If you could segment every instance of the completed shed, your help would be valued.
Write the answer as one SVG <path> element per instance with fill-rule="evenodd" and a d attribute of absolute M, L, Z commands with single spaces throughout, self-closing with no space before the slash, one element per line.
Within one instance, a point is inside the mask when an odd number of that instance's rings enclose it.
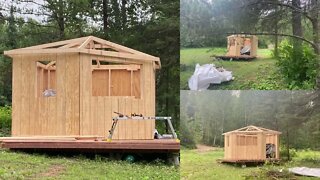
<path fill-rule="evenodd" d="M 160 68 L 160 59 L 156 57 L 95 37 L 89 36 L 79 38 L 7 51 L 3 53 L 11 57 L 13 61 L 12 134 L 13 137 L 52 136 L 89 136 L 106 137 L 112 124 L 112 116 L 116 115 L 112 112 L 118 112 L 129 115 L 132 113 L 155 116 L 155 71 Z M 120 121 L 112 139 L 153 139 L 155 124 L 154 120 L 142 121 L 127 120 L 129 121 Z"/>
<path fill-rule="evenodd" d="M 223 162 L 263 162 L 267 160 L 279 160 L 279 135 L 282 133 L 280 132 L 264 128 L 253 126 L 248 126 L 243 128 L 232 131 L 224 133 L 224 157 Z"/>

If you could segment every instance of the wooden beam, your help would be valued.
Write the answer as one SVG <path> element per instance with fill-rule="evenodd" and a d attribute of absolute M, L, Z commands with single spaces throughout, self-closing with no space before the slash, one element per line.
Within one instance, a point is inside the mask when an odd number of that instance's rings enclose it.
<path fill-rule="evenodd" d="M 79 149 L 112 150 L 139 150 L 156 151 L 160 151 L 164 150 L 172 152 L 180 152 L 180 143 L 175 140 L 171 139 L 161 140 L 115 140 L 111 142 L 101 141 L 102 140 L 97 141 L 91 140 L 81 140 L 59 139 L 55 140 L 51 139 L 38 139 L 28 140 L 24 139 L 20 140 L 16 140 L 2 140 L 2 147 L 12 149 L 60 149 L 58 150 L 67 149 Z"/>
<path fill-rule="evenodd" d="M 32 46 L 24 48 L 13 50 L 15 51 L 26 50 L 38 49 L 42 49 L 52 47 L 63 45 L 66 45 L 72 43 L 79 42 L 83 41 L 89 37 L 81 37 L 83 38 L 79 38 L 67 40 L 61 41 L 50 43 L 40 45 Z"/>
<path fill-rule="evenodd" d="M 73 43 L 67 44 L 63 46 L 59 47 L 59 49 L 66 48 L 71 48 L 75 46 L 78 46 L 82 43 L 80 42 L 75 42 Z"/>
<path fill-rule="evenodd" d="M 52 61 L 45 66 L 46 68 L 47 69 L 57 63 L 55 62 L 57 61 Z"/>
<path fill-rule="evenodd" d="M 99 65 L 101 66 L 97 65 L 92 65 L 94 71 L 95 70 L 106 70 L 110 69 L 117 70 L 122 70 L 135 71 L 140 70 L 140 65 Z"/>
<path fill-rule="evenodd" d="M 81 49 L 87 46 L 92 40 L 93 36 L 89 36 L 78 48 L 79 49 Z"/>
<path fill-rule="evenodd" d="M 124 46 L 108 41 L 95 37 L 93 37 L 93 40 L 98 42 L 102 44 L 105 44 L 111 47 L 116 50 L 118 49 L 126 52 L 138 55 L 146 56 L 150 58 L 155 58 L 157 57 L 144 53 L 141 52 Z"/>
<path fill-rule="evenodd" d="M 160 61 L 159 58 L 155 57 L 150 57 L 133 54 L 125 53 L 122 52 L 106 51 L 91 49 L 83 49 L 79 52 L 90 54 L 96 55 L 100 55 L 108 57 L 115 57 L 119 58 L 130 59 L 142 61 Z"/>
<path fill-rule="evenodd" d="M 82 49 L 71 48 L 67 49 L 37 49 L 35 50 L 25 49 L 17 51 L 13 50 L 7 51 L 4 52 L 5 55 L 14 55 L 33 54 L 48 54 L 67 53 L 82 53 L 107 57 L 123 59 L 127 61 L 133 60 L 142 61 L 153 61 L 160 62 L 159 58 L 155 57 L 156 58 L 151 58 L 133 54 L 124 53 L 120 52 L 108 51 L 97 50 L 91 49 Z"/>

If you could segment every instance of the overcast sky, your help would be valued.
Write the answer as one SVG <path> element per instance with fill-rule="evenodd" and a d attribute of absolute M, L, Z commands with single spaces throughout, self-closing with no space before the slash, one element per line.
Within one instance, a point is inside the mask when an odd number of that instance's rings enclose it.
<path fill-rule="evenodd" d="M 9 14 L 10 7 L 12 4 L 17 7 L 25 11 L 33 9 L 33 10 L 38 11 L 39 9 L 39 5 L 32 3 L 21 3 L 17 4 L 16 1 L 4 0 L 0 0 L 1 6 L 1 12 L 2 14 L 7 15 Z M 46 17 L 42 16 L 38 16 L 29 14 L 21 14 L 15 13 L 15 16 L 22 17 L 26 19 L 31 18 L 36 20 L 40 22 Z M 45 2 L 42 0 L 36 0 L 33 2 L 39 3 L 37 4 L 42 4 Z"/>

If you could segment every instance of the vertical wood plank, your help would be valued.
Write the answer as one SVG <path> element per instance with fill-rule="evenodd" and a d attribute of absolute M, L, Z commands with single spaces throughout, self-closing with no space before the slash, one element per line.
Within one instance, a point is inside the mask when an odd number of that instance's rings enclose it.
<path fill-rule="evenodd" d="M 80 107 L 79 109 L 80 104 L 79 95 L 80 95 L 79 86 L 79 74 L 80 76 L 79 67 L 79 55 L 77 54 L 66 54 L 66 67 L 66 75 L 65 79 L 66 95 L 65 102 L 66 100 L 66 129 L 67 135 L 78 135 L 80 134 L 79 125 L 79 113 Z M 91 66 L 88 67 L 91 68 Z"/>
<path fill-rule="evenodd" d="M 30 112 L 30 121 L 29 123 L 30 127 L 29 131 L 29 135 L 35 135 L 39 133 L 37 132 L 40 127 L 40 122 L 38 122 L 37 111 L 38 111 L 37 94 L 37 87 L 36 89 L 37 83 L 36 84 L 37 78 L 37 74 L 36 61 L 30 57 L 29 68 L 30 69 L 29 76 L 29 84 L 30 92 L 29 96 L 30 100 L 29 105 L 30 109 L 29 114 Z"/>
<path fill-rule="evenodd" d="M 134 131 L 133 126 L 133 121 L 136 121 L 134 120 L 129 120 L 124 123 L 125 125 L 125 139 L 133 139 L 133 135 Z M 125 98 L 125 114 L 131 116 L 132 110 L 132 98 Z"/>
<path fill-rule="evenodd" d="M 57 104 L 56 97 L 50 97 L 46 98 L 48 104 L 47 105 L 47 127 L 46 127 L 48 135 L 52 135 L 53 136 L 57 135 L 57 129 L 56 114 L 57 116 L 56 110 Z"/>
<path fill-rule="evenodd" d="M 28 57 L 23 57 L 22 61 L 21 62 L 22 65 L 21 70 L 22 79 L 21 86 L 22 90 L 21 95 L 21 115 L 20 119 L 21 135 L 24 136 L 29 135 L 29 131 L 30 127 L 29 125 L 30 111 L 30 105 L 29 107 L 30 99 L 30 90 L 29 81 L 30 75 L 29 77 L 30 67 L 30 63 Z"/>
<path fill-rule="evenodd" d="M 13 60 L 12 64 L 13 68 L 12 73 L 13 73 L 12 78 L 12 136 L 20 136 L 21 134 L 21 125 L 20 127 L 21 119 L 21 109 L 22 105 L 21 98 L 22 94 L 21 93 L 22 89 L 21 84 L 22 86 L 22 65 L 21 60 L 22 60 L 21 56 L 16 56 L 18 57 L 14 57 Z"/>
<path fill-rule="evenodd" d="M 98 117 L 97 105 L 98 101 L 97 103 L 97 97 L 92 97 L 91 100 L 91 113 L 90 124 L 91 128 L 90 131 L 91 131 L 90 135 L 97 135 L 98 133 L 98 128 L 99 124 L 98 120 L 97 116 Z"/>
<path fill-rule="evenodd" d="M 57 55 L 56 64 L 56 86 L 57 96 L 56 94 L 57 102 L 57 120 L 56 118 L 57 124 L 57 134 L 62 135 L 67 135 L 66 130 L 66 87 L 67 85 L 65 81 L 66 75 L 66 61 L 65 54 L 59 54 Z"/>
<path fill-rule="evenodd" d="M 119 103 L 118 98 L 114 97 L 112 97 L 112 110 L 111 117 L 115 116 L 117 115 L 112 112 L 119 112 Z M 119 139 L 119 127 L 120 123 L 118 123 L 117 126 L 114 131 L 113 138 L 114 139 Z"/>
<path fill-rule="evenodd" d="M 126 124 L 125 120 L 123 121 L 124 120 L 119 120 L 118 123 L 118 127 L 119 139 L 125 139 L 126 137 Z M 126 115 L 126 106 L 125 102 L 126 103 L 124 98 L 119 97 L 119 103 L 118 108 L 119 106 L 118 112 L 122 113 Z"/>
<path fill-rule="evenodd" d="M 156 104 L 155 100 L 156 95 L 155 78 L 155 66 L 153 61 L 151 71 L 151 98 L 150 96 L 151 100 L 151 112 L 152 116 L 155 116 L 156 114 L 156 109 L 155 111 Z M 151 127 L 152 131 L 151 138 L 152 139 L 154 138 L 154 134 L 153 134 L 156 127 L 155 126 L 155 120 L 151 120 Z"/>
<path fill-rule="evenodd" d="M 105 97 L 104 100 L 104 105 L 105 109 L 104 110 L 105 114 L 104 119 L 104 136 L 107 137 L 109 133 L 110 128 L 111 130 L 112 122 L 112 118 L 113 114 L 112 109 L 112 99 L 109 97 Z"/>
<path fill-rule="evenodd" d="M 138 121 L 139 126 L 138 139 L 144 139 L 145 137 L 146 124 L 145 121 Z M 139 108 L 139 113 L 143 115 L 144 116 L 146 115 L 144 105 L 144 100 L 139 100 L 138 106 Z"/>
<path fill-rule="evenodd" d="M 91 125 L 90 121 L 91 115 L 90 109 L 91 101 L 92 90 L 91 75 L 92 75 L 91 66 L 92 64 L 90 55 L 82 54 L 81 53 L 80 60 L 81 67 L 80 80 L 80 108 L 81 115 L 80 120 L 80 134 L 83 135 L 90 135 L 91 131 Z"/>
<path fill-rule="evenodd" d="M 105 128 L 105 122 L 104 117 L 106 116 L 105 114 L 105 110 L 104 97 L 97 97 L 97 105 L 96 110 L 97 108 L 96 116 L 98 124 L 97 131 L 97 135 L 100 136 L 104 136 L 105 131 L 104 126 Z"/>
<path fill-rule="evenodd" d="M 151 82 L 155 80 L 151 78 L 154 76 L 152 76 L 153 72 L 152 71 L 153 67 L 151 63 L 145 63 L 144 66 L 144 82 L 145 80 L 144 87 L 145 85 L 144 90 L 145 110 L 146 111 L 145 114 L 147 116 L 154 116 L 153 111 L 154 113 L 154 106 L 152 103 L 152 96 L 154 89 Z M 153 132 L 154 130 L 152 129 L 154 121 L 155 120 L 149 120 L 145 122 L 146 127 L 145 131 L 145 135 L 144 139 L 153 139 Z"/>
<path fill-rule="evenodd" d="M 140 130 L 139 125 L 139 121 L 141 120 L 133 120 L 133 121 L 130 127 L 131 127 L 130 129 L 132 132 L 132 139 L 139 139 L 139 132 Z M 132 113 L 140 114 L 139 109 L 139 100 L 137 99 L 132 99 Z"/>

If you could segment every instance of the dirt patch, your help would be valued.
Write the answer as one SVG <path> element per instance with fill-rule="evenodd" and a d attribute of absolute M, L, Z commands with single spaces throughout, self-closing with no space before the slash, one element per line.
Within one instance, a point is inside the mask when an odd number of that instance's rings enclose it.
<path fill-rule="evenodd" d="M 195 151 L 199 152 L 200 153 L 211 151 L 217 150 L 217 148 L 215 147 L 205 145 L 199 144 L 196 145 L 197 149 Z"/>
<path fill-rule="evenodd" d="M 46 171 L 36 175 L 36 177 L 54 177 L 59 175 L 64 171 L 65 171 L 66 168 L 63 165 L 57 164 L 50 166 Z"/>

